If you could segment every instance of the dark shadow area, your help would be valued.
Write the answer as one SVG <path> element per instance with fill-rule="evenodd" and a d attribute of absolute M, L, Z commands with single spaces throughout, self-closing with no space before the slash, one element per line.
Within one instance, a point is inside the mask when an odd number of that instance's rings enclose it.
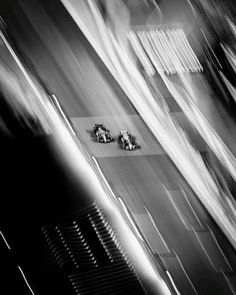
<path fill-rule="evenodd" d="M 13 250 L 15 262 L 13 268 L 10 267 L 11 259 L 4 256 L 6 263 L 0 264 L 4 269 L 5 278 L 13 283 L 10 287 L 18 286 L 18 278 L 13 277 L 16 269 L 16 264 L 21 266 L 33 290 L 38 294 L 71 294 L 70 287 L 57 268 L 54 260 L 51 256 L 41 233 L 41 228 L 43 224 L 58 220 L 74 214 L 91 203 L 91 197 L 77 175 L 74 175 L 61 159 L 56 151 L 53 136 L 46 134 L 38 119 L 28 114 L 25 109 L 15 109 L 0 92 L 1 96 L 0 103 L 0 140 L 1 182 L 0 225 L 6 236 L 9 243 Z M 4 255 L 4 248 L 0 255 Z M 20 288 L 17 294 L 21 294 Z M 9 268 L 12 273 L 7 272 Z"/>

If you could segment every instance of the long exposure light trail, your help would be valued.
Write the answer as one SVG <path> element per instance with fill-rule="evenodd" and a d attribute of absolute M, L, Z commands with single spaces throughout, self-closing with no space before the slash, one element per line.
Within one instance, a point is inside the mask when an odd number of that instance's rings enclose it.
<path fill-rule="evenodd" d="M 226 15 L 225 17 L 228 23 L 231 30 L 235 37 L 236 39 L 236 26 L 235 25 L 230 18 Z"/>
<path fill-rule="evenodd" d="M 225 84 L 231 95 L 235 101 L 236 103 L 236 90 L 230 82 L 220 70 L 219 72 L 221 77 Z"/>
<path fill-rule="evenodd" d="M 146 34 L 153 49 L 156 55 L 157 56 L 158 56 L 160 60 L 162 65 L 162 69 L 168 73 L 168 74 L 176 72 L 174 71 L 176 70 L 169 71 L 168 66 L 167 68 L 166 62 L 165 55 L 162 55 L 162 49 L 160 45 L 160 53 L 157 49 L 160 43 L 159 42 L 158 38 L 156 38 L 156 34 L 155 31 L 150 31 L 150 34 Z M 148 46 L 148 43 L 146 49 L 149 50 L 151 47 Z M 158 69 L 158 64 L 155 63 L 155 67 L 157 67 L 156 69 Z M 144 42 L 144 39 L 142 39 L 141 42 Z"/>
<path fill-rule="evenodd" d="M 9 250 L 11 250 L 11 248 L 8 242 L 7 241 L 7 240 L 1 230 L 0 233 L 0 234 L 4 242 Z"/>
<path fill-rule="evenodd" d="M 171 282 L 174 287 L 175 291 L 177 295 L 181 295 L 181 294 L 178 289 L 170 273 L 168 272 L 170 271 L 166 271 L 166 273 L 169 278 Z"/>
<path fill-rule="evenodd" d="M 171 120 L 169 123 L 172 127 L 167 130 L 164 127 L 161 119 L 164 115 L 155 102 L 146 84 L 134 65 L 129 59 L 127 54 L 119 45 L 107 27 L 107 33 L 105 23 L 102 31 L 101 36 L 108 34 L 118 57 L 112 51 L 112 56 L 117 58 L 112 62 L 116 65 L 118 65 L 118 70 L 123 82 L 126 86 L 126 91 L 128 90 L 130 99 L 135 106 L 150 129 L 176 164 L 180 169 L 210 213 L 227 234 L 234 245 L 236 241 L 235 228 L 234 222 L 228 218 L 229 211 L 227 214 L 218 202 L 219 198 L 218 199 L 219 192 L 217 187 L 206 168 L 202 160 L 200 155 L 195 152 L 184 135 Z M 97 22 L 101 23 L 102 21 L 97 12 L 94 16 Z M 129 71 L 129 79 L 127 76 L 127 68 Z M 167 122 L 167 118 L 165 114 L 165 125 Z M 174 135 L 170 139 L 170 134 L 173 134 L 174 131 Z M 144 93 L 141 98 L 139 93 Z M 174 144 L 173 140 L 178 140 Z M 120 61 L 123 65 L 123 69 L 120 63 Z M 134 82 L 136 87 L 132 86 Z M 175 153 L 173 153 L 173 148 L 174 147 Z M 138 88 L 140 92 L 136 92 Z M 189 159 L 186 159 L 188 154 Z M 110 50 L 112 48 L 109 44 Z M 106 41 L 108 40 L 106 36 Z M 145 102 L 143 99 L 145 97 Z"/>
<path fill-rule="evenodd" d="M 141 62 L 145 65 L 144 61 L 150 58 L 150 51 L 149 47 L 152 47 L 154 50 L 156 55 L 161 62 L 163 70 L 169 75 L 176 73 L 181 73 L 202 71 L 203 69 L 200 63 L 190 45 L 182 29 L 168 29 L 164 31 L 163 29 L 147 30 L 148 31 L 143 30 L 136 33 L 133 31 L 131 31 L 128 37 L 132 41 L 131 44 L 135 52 L 139 47 L 142 54 L 137 55 Z M 137 45 L 138 40 L 142 45 L 142 46 Z M 137 36 L 135 39 L 135 34 Z"/>
<path fill-rule="evenodd" d="M 26 284 L 32 295 L 36 295 L 35 294 L 28 281 L 26 278 L 26 277 L 21 267 L 19 265 L 18 268 Z"/>
<path fill-rule="evenodd" d="M 221 46 L 227 58 L 227 59 L 232 67 L 236 75 L 236 57 L 232 50 L 229 48 L 230 47 L 221 43 Z"/>
<path fill-rule="evenodd" d="M 75 172 L 79 180 L 86 184 L 89 178 L 90 183 L 87 187 L 88 194 L 95 197 L 93 198 L 98 201 L 106 211 L 124 246 L 131 256 L 135 256 L 134 262 L 140 265 L 140 268 L 145 269 L 145 275 L 148 279 L 156 284 L 161 294 L 170 295 L 170 291 L 165 283 L 157 273 L 156 268 L 150 261 L 147 254 L 141 246 L 133 232 L 129 227 L 118 209 L 112 204 L 95 172 L 88 162 L 83 152 L 79 149 L 75 140 L 68 128 L 64 123 L 51 103 L 46 99 L 47 95 L 43 89 L 37 83 L 36 85 L 11 47 L 12 56 L 28 82 L 27 87 L 35 94 L 34 99 L 38 102 L 30 104 L 30 107 L 39 119 L 41 121 L 46 122 L 49 127 L 54 140 L 54 150 L 66 167 L 70 167 L 71 171 Z M 30 97 L 26 97 L 20 103 L 24 105 Z M 16 97 L 19 93 L 15 93 Z"/>
<path fill-rule="evenodd" d="M 175 37 L 177 36 L 176 33 L 175 33 L 170 30 L 169 31 L 170 34 L 168 34 L 168 29 L 167 32 L 163 33 L 165 37 L 166 42 L 168 45 L 168 49 L 170 56 L 171 59 L 172 57 L 176 70 L 176 71 L 181 73 L 183 72 L 187 72 L 189 69 L 189 67 L 186 61 L 187 61 L 184 52 L 181 52 L 180 47 L 179 40 Z"/>
<path fill-rule="evenodd" d="M 155 69 L 153 67 L 145 54 L 145 53 L 142 47 L 141 47 L 137 37 L 136 34 L 132 33 L 129 36 L 130 43 L 132 44 L 133 49 L 135 52 L 141 63 L 146 71 L 148 75 L 152 75 L 155 73 Z"/>
<path fill-rule="evenodd" d="M 226 146 L 216 132 L 204 117 L 196 106 L 195 103 L 197 99 L 196 95 L 192 87 L 190 82 L 188 81 L 188 77 L 180 74 L 179 76 L 188 92 L 182 89 L 180 94 L 180 87 L 175 86 L 166 76 L 163 72 L 156 60 L 153 56 L 153 51 L 150 49 L 154 47 L 155 53 L 158 51 L 161 55 L 164 50 L 159 48 L 161 48 L 161 44 L 157 42 L 156 31 L 154 35 L 152 31 L 145 34 L 152 36 L 149 38 L 150 44 L 147 43 L 147 39 L 143 33 L 139 35 L 144 39 L 140 41 L 142 45 L 146 47 L 146 51 L 165 84 L 169 90 L 173 97 L 180 106 L 188 118 L 203 137 L 215 153 L 224 166 L 228 169 L 232 176 L 236 179 L 236 161 L 230 150 Z M 195 71 L 201 71 L 202 67 L 191 48 L 191 52 L 188 56 L 192 55 L 192 60 L 196 66 Z M 176 33 L 180 34 L 183 41 L 182 43 L 188 43 L 184 34 L 181 29 Z M 224 78 L 227 86 L 234 97 L 234 90 Z M 171 73 L 168 67 L 163 68 L 167 73 Z M 167 56 L 163 54 L 162 56 Z M 176 46 L 173 48 L 177 48 Z M 193 67 L 191 70 L 193 71 Z M 206 37 L 203 31 L 205 37 Z"/>

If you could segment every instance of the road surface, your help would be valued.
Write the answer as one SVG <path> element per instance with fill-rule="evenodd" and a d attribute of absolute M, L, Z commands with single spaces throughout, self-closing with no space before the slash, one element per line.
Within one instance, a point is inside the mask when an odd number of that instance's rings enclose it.
<path fill-rule="evenodd" d="M 65 108 L 79 134 L 87 145 L 89 150 L 96 158 L 105 176 L 113 188 L 116 195 L 130 208 L 136 221 L 147 240 L 155 255 L 159 256 L 168 270 L 181 294 L 189 294 L 220 295 L 235 294 L 235 282 L 236 256 L 228 242 L 208 214 L 160 145 L 154 138 L 142 120 L 88 43 L 85 38 L 59 2 L 51 1 L 22 0 L 13 4 L 3 0 L 2 14 L 19 48 L 27 57 L 50 92 L 55 93 Z M 141 150 L 133 152 L 127 152 L 120 149 L 116 141 L 108 145 L 101 145 L 93 140 L 90 131 L 95 123 L 104 123 L 115 137 L 120 129 L 127 129 L 136 136 L 138 143 L 142 146 Z M 204 144 L 194 137 L 204 151 Z"/>

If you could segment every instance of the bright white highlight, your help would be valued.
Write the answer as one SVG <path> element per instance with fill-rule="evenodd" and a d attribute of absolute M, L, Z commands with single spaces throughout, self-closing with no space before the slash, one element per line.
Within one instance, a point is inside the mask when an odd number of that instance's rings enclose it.
<path fill-rule="evenodd" d="M 35 86 L 31 78 L 27 72 L 17 56 L 9 43 L 2 32 L 0 30 L 0 36 L 14 59 L 17 64 L 25 77 L 30 86 L 33 90 L 37 97 L 44 106 L 44 101 L 42 99 L 41 95 L 38 90 Z"/>
<path fill-rule="evenodd" d="M 182 74 L 180 77 L 188 91 L 188 93 L 182 89 L 178 88 L 172 83 L 168 79 L 165 75 L 164 72 L 168 74 L 188 72 L 191 71 L 202 71 L 203 69 L 201 65 L 189 44 L 183 30 L 179 29 L 175 30 L 167 30 L 166 33 L 172 43 L 168 43 L 168 39 L 165 36 L 163 30 L 148 31 L 138 32 L 137 34 L 143 47 L 144 47 L 149 57 L 157 71 L 160 75 L 171 94 L 198 131 L 203 137 L 222 163 L 229 171 L 232 176 L 236 179 L 236 161 L 233 155 L 218 135 L 198 109 L 195 103 L 197 98 L 195 96 L 191 85 L 186 78 Z M 236 99 L 235 90 L 223 75 L 223 78 L 233 97 Z M 231 62 L 236 68 L 236 60 L 229 50 L 223 47 L 231 61 Z M 203 31 L 202 32 L 211 50 L 210 45 Z M 185 95 L 188 99 L 183 99 Z M 174 46 L 170 46 L 173 42 Z"/>
<path fill-rule="evenodd" d="M 35 294 L 29 284 L 23 272 L 23 271 L 19 265 L 18 268 L 20 271 L 24 280 L 32 295 L 36 295 Z"/>
<path fill-rule="evenodd" d="M 88 3 L 91 12 L 97 25 L 100 41 L 106 48 L 105 54 L 107 55 L 112 63 L 111 67 L 107 60 L 100 56 L 108 68 L 117 80 L 150 129 L 187 180 L 206 208 L 229 238 L 234 246 L 236 245 L 235 221 L 233 216 L 229 207 L 225 210 L 219 201 L 221 197 L 219 189 L 209 173 L 202 160 L 200 155 L 192 148 L 183 131 L 179 129 L 173 121 L 169 114 L 159 107 L 142 76 L 141 76 L 136 67 L 130 59 L 128 55 L 115 39 L 112 34 L 106 26 L 95 4 L 89 0 Z M 172 91 L 176 96 L 176 89 L 170 85 Z M 74 16 L 79 16 L 79 11 L 74 11 Z M 63 0 L 65 7 L 68 1 Z M 96 46 L 93 48 L 99 53 Z M 177 97 L 181 98 L 180 93 Z M 100 44 L 98 47 L 101 48 Z"/>
<path fill-rule="evenodd" d="M 140 265 L 140 268 L 147 270 L 143 273 L 152 281 L 154 285 L 158 285 L 159 292 L 161 289 L 165 295 L 171 295 L 165 283 L 156 271 L 155 267 L 151 263 L 146 252 L 140 244 L 135 236 L 124 220 L 117 208 L 112 203 L 105 191 L 101 181 L 98 178 L 95 172 L 89 164 L 84 152 L 79 149 L 77 144 L 71 135 L 66 125 L 62 121 L 57 112 L 50 102 L 48 101 L 47 96 L 39 86 L 35 84 L 6 40 L 4 39 L 9 48 L 13 57 L 24 75 L 28 83 L 28 87 L 32 89 L 39 101 L 40 108 L 38 114 L 40 116 L 45 116 L 48 124 L 53 132 L 55 143 L 55 150 L 60 156 L 62 161 L 74 171 L 75 175 L 79 175 L 81 180 L 87 183 L 88 178 L 90 181 L 90 185 L 87 189 L 96 200 L 97 200 L 110 216 L 110 219 L 120 238 L 125 246 L 129 251 L 131 256 L 136 256 L 136 263 Z M 19 267 L 23 277 L 32 294 L 34 294 L 27 281 L 21 268 Z"/>
<path fill-rule="evenodd" d="M 166 243 L 164 239 L 158 229 L 152 216 L 148 209 L 147 210 L 146 206 L 144 206 L 147 213 L 154 227 L 158 233 L 158 234 L 161 238 L 162 241 L 169 253 L 171 252 Z"/>
<path fill-rule="evenodd" d="M 27 95 L 23 95 L 19 93 L 16 97 L 20 96 L 19 97 L 22 104 L 26 108 L 28 112 L 35 115 L 39 117 L 42 125 L 44 127 L 44 131 L 49 133 L 50 132 L 50 128 L 49 126 L 46 118 L 44 112 L 46 112 L 45 101 L 45 96 L 42 96 L 42 95 L 39 90 L 39 87 L 37 87 L 35 82 L 26 70 L 25 68 L 11 46 L 2 32 L 1 30 L 0 32 L 0 37 L 17 65 L 21 71 L 26 81 L 26 83 L 21 82 L 23 83 L 21 84 L 26 84 L 27 82 L 27 86 L 24 85 L 27 91 Z M 31 99 L 33 98 L 28 96 L 31 95 L 32 97 L 32 93 L 36 98 L 37 96 L 37 99 Z M 12 85 L 10 85 L 8 80 L 8 87 L 12 89 Z M 9 81 L 9 77 L 7 77 L 8 79 Z M 3 75 L 3 73 L 0 74 Z M 6 81 L 6 76 L 5 79 Z M 30 89 L 31 91 L 28 90 Z M 43 112 L 41 111 L 44 110 Z"/>
<path fill-rule="evenodd" d="M 61 107 L 61 106 L 58 101 L 55 95 L 53 95 L 55 94 L 51 95 L 56 106 L 56 108 L 59 112 L 63 119 L 66 124 L 67 127 L 73 136 L 76 136 L 76 134 L 69 121 L 64 113 L 64 112 Z"/>
<path fill-rule="evenodd" d="M 230 48 L 230 47 L 221 43 L 221 46 L 227 58 L 235 73 L 236 73 L 236 57 L 234 53 Z"/>
<path fill-rule="evenodd" d="M 236 26 L 235 25 L 230 18 L 226 15 L 225 17 L 233 34 L 234 34 L 235 39 L 236 37 Z"/>
<path fill-rule="evenodd" d="M 0 234 L 8 249 L 11 250 L 11 248 L 6 239 L 1 230 L 0 233 Z"/>
<path fill-rule="evenodd" d="M 193 284 L 185 269 L 184 268 L 184 267 L 180 259 L 176 253 L 174 250 L 174 252 L 176 257 L 181 267 L 187 278 L 195 293 L 198 295 L 198 293 Z"/>
<path fill-rule="evenodd" d="M 236 90 L 234 86 L 233 88 L 233 86 L 221 71 L 219 71 L 221 77 L 227 87 L 227 88 L 229 91 L 231 95 L 235 102 L 236 102 Z"/>
<path fill-rule="evenodd" d="M 199 72 L 203 70 L 203 68 L 200 63 L 190 45 L 182 29 L 169 29 L 165 30 L 161 29 L 147 30 L 148 31 L 143 30 L 136 33 L 133 31 L 130 32 L 129 37 L 131 45 L 140 61 L 144 66 L 146 72 L 148 71 L 145 60 L 147 60 L 147 56 L 151 60 L 156 70 L 160 71 L 160 65 L 163 72 L 169 74 L 191 72 Z M 142 54 L 136 52 L 138 47 L 142 48 Z M 142 46 L 137 44 L 138 40 Z M 134 44 L 133 39 L 136 39 Z M 134 36 L 137 34 L 138 38 Z M 144 55 L 146 50 L 146 56 Z"/>
<path fill-rule="evenodd" d="M 132 33 L 129 36 L 130 44 L 131 42 L 134 51 L 138 58 L 145 70 L 148 75 L 153 75 L 155 74 L 155 70 L 152 65 L 148 59 L 148 58 L 145 53 L 142 47 L 141 47 L 137 37 L 136 34 Z"/>
<path fill-rule="evenodd" d="M 214 52 L 206 36 L 206 35 L 202 29 L 201 30 L 201 31 L 207 43 L 208 47 L 211 51 L 215 58 L 220 68 L 223 68 L 217 57 Z"/>
<path fill-rule="evenodd" d="M 181 295 L 181 294 L 178 290 L 178 289 L 175 284 L 173 279 L 169 272 L 170 271 L 166 271 L 166 273 L 170 280 L 177 295 Z"/>
<path fill-rule="evenodd" d="M 122 208 L 130 222 L 136 233 L 136 234 L 142 242 L 144 241 L 141 235 L 138 230 L 136 225 L 134 223 L 125 205 L 123 201 L 120 197 L 118 197 L 118 201 L 119 201 L 122 207 Z"/>

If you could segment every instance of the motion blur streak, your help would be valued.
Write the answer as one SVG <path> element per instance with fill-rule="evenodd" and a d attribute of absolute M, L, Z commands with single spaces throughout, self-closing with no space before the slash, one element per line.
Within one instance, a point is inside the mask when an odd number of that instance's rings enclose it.
<path fill-rule="evenodd" d="M 201 229 L 204 229 L 204 227 L 198 217 L 192 206 L 189 201 L 187 197 L 185 192 L 181 186 L 181 190 L 184 197 L 190 208 L 193 213 L 193 214 L 198 222 L 199 226 L 200 224 Z"/>
<path fill-rule="evenodd" d="M 164 282 L 156 272 L 148 259 L 143 249 L 134 235 L 123 219 L 121 215 L 112 203 L 111 201 L 105 193 L 100 182 L 96 176 L 96 174 L 88 164 L 81 151 L 77 147 L 73 139 L 61 122 L 54 109 L 48 105 L 48 110 L 53 121 L 55 138 L 58 143 L 58 147 L 63 148 L 64 151 L 61 156 L 66 156 L 66 161 L 70 162 L 71 168 L 78 173 L 86 184 L 87 179 L 90 179 L 90 184 L 89 189 L 91 190 L 98 200 L 107 211 L 110 217 L 113 221 L 115 227 L 123 243 L 128 250 L 130 255 L 134 260 L 138 267 L 153 283 L 161 293 L 166 295 L 171 294 Z"/>
<path fill-rule="evenodd" d="M 76 134 L 68 120 L 63 111 L 55 95 L 53 93 L 52 98 L 53 98 L 56 105 L 56 107 L 59 111 L 61 115 L 63 118 L 63 119 L 71 133 L 74 135 L 72 136 L 76 136 Z"/>
<path fill-rule="evenodd" d="M 183 265 L 180 259 L 176 253 L 175 254 L 177 259 L 181 267 L 187 278 L 195 293 L 198 294 L 198 292 L 197 292 L 195 287 L 194 286 L 187 273 L 183 266 Z"/>
<path fill-rule="evenodd" d="M 232 267 L 229 262 L 224 253 L 219 245 L 219 244 L 214 234 L 210 228 L 211 227 L 208 227 L 212 237 L 217 246 L 225 260 L 230 269 L 233 270 Z"/>
<path fill-rule="evenodd" d="M 221 43 L 221 46 L 227 58 L 227 59 L 232 67 L 235 73 L 236 73 L 236 57 L 232 50 L 228 47 L 230 46 L 227 46 Z M 234 98 L 235 100 L 235 97 Z"/>
<path fill-rule="evenodd" d="M 131 33 L 129 37 L 131 38 L 129 38 L 135 52 L 138 57 L 139 57 L 140 61 L 142 64 L 148 75 L 154 75 L 155 71 L 148 59 L 145 55 L 145 54 L 143 50 L 139 44 L 139 43 L 135 34 L 131 32 Z"/>
<path fill-rule="evenodd" d="M 235 37 L 236 39 L 236 26 L 235 25 L 227 15 L 225 17 L 229 25 L 231 30 Z"/>
<path fill-rule="evenodd" d="M 33 291 L 26 278 L 23 271 L 19 265 L 18 268 L 19 269 L 26 284 L 32 294 L 32 295 L 36 295 L 35 294 Z"/>
<path fill-rule="evenodd" d="M 44 101 L 43 101 L 41 96 L 37 88 L 32 81 L 30 77 L 19 60 L 17 56 L 13 50 L 9 43 L 2 32 L 0 30 L 0 36 L 10 52 L 14 59 L 24 75 L 28 82 L 42 104 L 44 104 Z"/>
<path fill-rule="evenodd" d="M 27 86 L 23 85 L 19 86 L 12 77 L 12 73 L 10 76 L 8 68 L 2 64 L 0 64 L 0 69 L 1 80 L 3 84 L 2 86 L 13 93 L 18 89 L 18 93 L 14 96 L 17 100 L 19 96 L 19 103 L 18 107 L 23 105 L 30 114 L 34 116 L 39 116 L 43 127 L 46 133 L 50 133 L 50 128 L 44 113 L 46 111 L 45 104 L 45 100 L 40 93 L 38 89 L 35 85 L 32 79 L 23 66 L 14 51 L 2 32 L 0 30 L 0 36 L 6 46 L 19 67 L 30 86 L 32 91 L 29 91 Z M 39 103 L 36 99 L 29 100 L 28 97 L 34 94 L 38 97 Z M 29 94 L 26 99 L 25 93 Z M 16 104 L 16 101 L 13 102 Z"/>
<path fill-rule="evenodd" d="M 231 95 L 235 101 L 236 103 L 236 90 L 230 82 L 220 70 L 219 72 L 221 77 L 225 84 Z"/>
<path fill-rule="evenodd" d="M 55 146 L 55 153 L 56 151 L 63 162 L 64 159 L 65 166 L 69 165 L 71 169 L 86 184 L 88 179 L 90 180 L 89 186 L 87 185 L 87 190 L 101 203 L 103 208 L 107 210 L 111 220 L 126 248 L 141 271 L 145 270 L 145 277 L 149 279 L 154 287 L 153 287 L 158 294 L 168 295 L 170 292 L 165 283 L 157 273 L 147 256 L 147 255 L 132 231 L 128 226 L 120 213 L 107 196 L 100 182 L 91 166 L 88 163 L 82 151 L 78 147 L 74 139 L 69 131 L 64 124 L 53 106 L 46 97 L 47 95 L 39 85 L 35 85 L 33 81 L 28 74 L 13 50 L 8 43 L 7 43 L 11 53 L 16 62 L 27 79 L 29 86 L 37 96 L 33 98 L 36 103 L 30 103 L 28 97 L 22 95 L 19 100 L 19 104 L 25 106 L 42 121 L 46 121 L 53 135 Z M 16 91 L 13 86 L 8 83 L 6 87 L 10 87 L 17 97 Z M 7 83 L 9 75 L 5 75 L 3 80 Z M 23 271 L 19 268 L 26 282 L 27 284 Z M 0 71 L 1 75 L 7 71 Z M 7 42 L 4 36 L 4 42 Z"/>
<path fill-rule="evenodd" d="M 8 249 L 10 250 L 11 248 L 6 239 L 1 230 L 0 233 L 0 234 Z"/>
<path fill-rule="evenodd" d="M 172 283 L 172 285 L 173 285 L 175 290 L 178 295 L 182 295 L 181 294 L 178 290 L 173 280 L 173 279 L 168 271 L 166 271 L 166 273 Z"/>
<path fill-rule="evenodd" d="M 155 31 L 151 31 L 150 34 L 151 35 L 147 34 L 147 36 L 149 40 L 153 46 L 153 48 L 156 54 L 160 60 L 162 65 L 163 69 L 166 69 L 167 73 L 172 73 L 168 71 L 168 64 L 166 64 L 167 62 L 166 56 L 165 52 L 162 51 L 162 47 L 160 46 L 159 46 L 159 41 L 158 38 L 155 38 Z M 143 45 L 145 46 L 146 50 L 151 49 L 148 47 L 148 43 L 147 42 L 147 46 Z M 145 40 L 144 37 L 145 39 L 146 31 L 143 39 L 141 39 L 141 42 Z M 160 51 L 161 52 L 157 51 L 156 47 L 158 47 L 158 45 L 160 49 Z"/>
<path fill-rule="evenodd" d="M 178 208 L 178 207 L 175 203 L 171 194 L 171 192 L 170 194 L 166 188 L 165 186 L 164 188 L 168 197 L 170 201 L 177 213 L 180 219 L 188 231 L 189 229 L 189 228 L 184 219 L 181 213 Z"/>
<path fill-rule="evenodd" d="M 170 250 L 167 245 L 161 234 L 158 229 L 154 221 L 152 216 L 149 211 L 146 207 L 145 205 L 145 209 L 154 227 L 158 233 L 158 234 L 160 237 L 167 250 L 170 252 Z"/>
<path fill-rule="evenodd" d="M 236 180 L 236 160 L 234 156 L 228 148 L 224 143 L 219 136 L 199 110 L 196 106 L 194 102 L 194 98 L 191 97 L 189 93 L 188 93 L 182 89 L 181 90 L 182 93 L 180 93 L 180 89 L 179 89 L 165 77 L 162 75 L 165 83 L 171 93 L 181 107 L 188 118 L 203 137 L 219 159 L 222 163 L 228 170 L 234 179 Z M 187 90 L 191 86 L 185 77 L 184 81 L 187 86 Z M 185 102 L 181 94 L 185 94 L 183 95 L 189 99 Z"/>
<path fill-rule="evenodd" d="M 143 270 L 145 264 L 145 273 L 150 279 L 154 281 L 158 281 L 158 283 L 161 287 L 163 294 L 169 294 L 168 290 L 164 283 L 159 279 L 157 275 L 138 242 L 131 231 L 126 224 L 121 216 L 112 204 L 105 194 L 102 188 L 100 183 L 91 167 L 89 167 L 80 150 L 79 153 L 74 141 L 70 135 L 61 123 L 54 109 L 49 105 L 48 109 L 50 113 L 50 116 L 53 120 L 55 127 L 54 131 L 56 135 L 56 139 L 59 140 L 58 146 L 63 147 L 64 145 L 64 151 L 63 155 L 66 155 L 66 160 L 70 162 L 73 169 L 78 172 L 79 172 L 85 183 L 87 179 L 90 179 L 90 186 L 97 198 L 99 198 L 99 202 L 102 203 L 103 207 L 106 208 L 115 225 L 116 229 L 120 235 L 120 237 L 127 248 L 129 248 L 130 255 L 135 256 L 136 263 L 140 264 L 139 266 Z"/>
<path fill-rule="evenodd" d="M 123 218 L 121 214 L 118 210 L 112 203 L 105 192 L 101 183 L 92 167 L 88 163 L 83 151 L 80 150 L 70 132 L 63 122 L 53 106 L 47 98 L 46 100 L 46 93 L 37 84 L 36 86 L 12 49 L 11 50 L 12 55 L 27 79 L 29 85 L 37 96 L 38 100 L 37 107 L 41 105 L 41 109 L 36 109 L 34 103 L 28 108 L 33 108 L 33 111 L 37 110 L 36 115 L 41 121 L 46 115 L 46 120 L 53 134 L 55 151 L 66 166 L 70 166 L 71 170 L 75 172 L 86 185 L 87 189 L 102 206 L 106 210 L 111 220 L 114 227 L 117 231 L 120 238 L 137 268 L 139 268 L 143 275 L 150 281 L 152 286 L 158 294 L 169 295 L 171 294 L 167 286 L 157 272 L 155 268 L 149 260 L 145 251 L 138 241 L 136 237 Z M 19 268 L 26 282 L 27 282 L 21 268 Z M 87 184 L 87 179 L 91 180 L 89 186 Z"/>
<path fill-rule="evenodd" d="M 236 246 L 235 218 L 229 205 L 226 210 L 219 201 L 221 197 L 219 189 L 213 179 L 210 175 L 201 157 L 192 147 L 182 131 L 181 131 L 167 114 L 163 114 L 163 112 L 157 104 L 152 95 L 146 83 L 137 69 L 127 55 L 127 53 L 122 49 L 114 38 L 110 31 L 110 42 L 107 35 L 109 34 L 109 30 L 104 23 L 98 11 L 92 2 L 88 1 L 92 12 L 97 23 L 101 31 L 100 37 L 105 39 L 105 41 L 108 46 L 108 52 L 112 55 L 112 60 L 120 75 L 123 87 L 131 101 L 157 139 L 162 145 L 176 165 L 180 170 L 195 192 L 212 216 L 228 237 L 235 248 Z M 164 77 L 167 86 L 171 91 L 173 95 L 180 99 L 180 95 L 166 77 Z M 113 49 L 109 43 L 112 41 Z M 146 100 L 142 100 L 145 96 Z M 164 122 L 166 125 L 162 126 Z M 129 71 L 128 73 L 124 71 Z M 163 73 L 161 73 L 163 78 Z"/>
<path fill-rule="evenodd" d="M 214 56 L 214 57 L 217 61 L 219 66 L 220 66 L 221 69 L 222 67 L 222 66 L 220 62 L 214 52 L 214 51 L 211 46 L 207 38 L 205 33 L 204 32 L 202 28 L 201 31 L 206 42 L 211 51 Z"/>
<path fill-rule="evenodd" d="M 136 226 L 132 220 L 132 218 L 131 218 L 129 213 L 123 201 L 119 196 L 118 199 L 123 209 L 131 224 L 140 240 L 144 241 L 138 230 Z"/>
<path fill-rule="evenodd" d="M 150 59 L 150 48 L 148 47 L 153 47 L 157 56 L 163 61 L 162 64 L 163 71 L 169 74 L 189 72 L 195 72 L 204 70 L 192 49 L 182 29 L 176 29 L 172 30 L 168 29 L 165 31 L 162 29 L 156 28 L 158 29 L 145 31 L 145 30 L 136 32 L 138 37 L 139 37 L 140 41 L 147 53 L 147 56 L 141 56 L 142 59 L 147 59 L 148 55 Z M 130 34 L 134 35 L 136 33 L 131 31 Z M 146 41 L 148 37 L 149 42 Z"/>
<path fill-rule="evenodd" d="M 160 18 L 159 22 L 162 23 L 163 19 L 163 15 L 161 10 L 156 1 L 155 0 L 151 0 L 153 4 L 158 12 L 158 14 Z"/>
<path fill-rule="evenodd" d="M 143 45 L 156 69 L 162 78 L 166 86 L 176 101 L 192 123 L 198 131 L 203 137 L 222 163 L 230 172 L 234 179 L 236 179 L 236 162 L 235 158 L 231 152 L 208 122 L 203 116 L 195 105 L 196 96 L 190 82 L 188 80 L 188 76 L 181 75 L 182 67 L 179 62 L 175 62 L 175 68 L 173 71 L 171 68 L 171 60 L 178 60 L 178 58 L 174 58 L 174 55 L 170 53 L 169 56 L 172 56 L 172 58 L 163 58 L 166 54 L 164 50 L 160 49 L 159 41 L 154 37 L 158 32 L 152 32 L 148 33 L 148 32 L 142 34 L 138 33 L 138 35 L 142 37 L 140 41 Z M 187 90 L 187 93 L 182 89 L 178 90 L 179 86 L 175 85 L 166 77 L 161 68 L 161 67 L 156 58 L 156 54 L 158 57 L 162 54 L 163 59 L 167 59 L 164 65 L 164 69 L 168 74 L 174 72 L 179 72 L 179 77 Z M 185 56 L 190 56 L 194 54 L 191 58 L 194 63 L 194 67 L 190 69 L 193 71 L 197 70 L 201 71 L 202 67 L 191 49 L 191 52 Z M 186 43 L 186 37 L 180 29 L 179 33 L 183 41 Z M 146 35 L 150 35 L 149 39 L 150 45 L 147 39 Z M 186 96 L 187 100 L 181 98 Z M 232 86 L 229 91 L 232 93 Z M 171 50 L 175 52 L 175 49 Z M 159 47 L 157 50 L 157 45 Z M 182 50 L 184 48 L 181 46 Z"/>
<path fill-rule="evenodd" d="M 105 62 L 105 64 L 107 64 L 112 68 L 113 66 L 109 58 L 105 53 L 104 55 L 104 50 L 97 41 L 93 34 L 90 33 L 90 31 L 84 23 L 82 18 L 77 13 L 75 9 L 74 10 L 74 5 L 78 5 L 78 9 L 81 10 L 84 4 L 85 5 L 87 4 L 83 1 L 77 2 L 69 0 L 60 0 L 62 4 L 63 4 L 70 14 L 76 23 L 82 31 L 86 37 L 98 54 Z M 86 17 L 90 17 L 86 14 L 85 12 Z M 84 9 L 84 11 L 88 11 L 86 10 Z"/>
<path fill-rule="evenodd" d="M 217 271 L 217 269 L 213 262 L 212 261 L 209 255 L 208 254 L 208 253 L 203 244 L 201 241 L 201 240 L 198 236 L 196 232 L 194 230 L 194 233 L 196 237 L 196 238 L 200 245 L 207 258 L 215 271 Z"/>

